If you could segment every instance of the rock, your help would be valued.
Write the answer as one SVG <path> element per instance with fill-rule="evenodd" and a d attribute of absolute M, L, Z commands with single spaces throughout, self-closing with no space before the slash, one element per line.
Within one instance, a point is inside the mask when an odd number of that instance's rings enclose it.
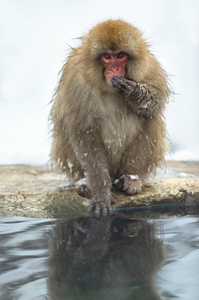
<path fill-rule="evenodd" d="M 76 192 L 74 188 L 66 177 L 55 172 L 48 167 L 35 167 L 24 165 L 11 165 L 7 166 L 0 166 L 0 216 L 18 216 L 42 218 L 54 218 L 71 217 L 86 214 L 89 200 L 80 197 Z M 167 161 L 167 172 L 162 176 L 160 171 L 156 179 L 151 179 L 144 188 L 141 194 L 133 196 L 126 196 L 123 194 L 113 192 L 113 196 L 116 200 L 115 207 L 119 212 L 127 208 L 144 209 L 154 208 L 159 210 L 164 207 L 177 208 L 183 212 L 188 208 L 191 214 L 199 205 L 199 162 L 181 162 Z"/>

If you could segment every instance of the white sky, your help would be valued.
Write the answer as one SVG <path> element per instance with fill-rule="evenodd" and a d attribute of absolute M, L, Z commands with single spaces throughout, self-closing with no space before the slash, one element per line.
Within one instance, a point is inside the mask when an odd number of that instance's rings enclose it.
<path fill-rule="evenodd" d="M 88 32 L 91 27 L 99 22 L 110 18 L 114 19 L 121 18 L 136 26 L 143 31 L 144 35 L 152 45 L 152 51 L 169 74 L 176 95 L 173 102 L 169 105 L 166 116 L 168 132 L 174 148 L 174 154 L 168 158 L 187 159 L 199 159 L 199 96 L 199 0 L 188 0 L 127 0 L 123 1 L 117 0 L 112 1 L 106 0 L 95 1 L 87 0 L 82 1 L 78 0 L 69 1 L 65 0 L 0 0 L 0 58 L 0 164 L 16 163 L 43 164 L 47 163 L 50 150 L 50 136 L 48 132 L 48 116 L 51 105 L 47 105 L 51 98 L 58 79 L 58 73 L 62 66 L 67 53 L 68 45 L 77 46 L 76 38 Z"/>

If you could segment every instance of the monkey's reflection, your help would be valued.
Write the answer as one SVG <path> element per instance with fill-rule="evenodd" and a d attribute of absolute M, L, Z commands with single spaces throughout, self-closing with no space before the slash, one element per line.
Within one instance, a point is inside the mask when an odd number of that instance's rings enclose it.
<path fill-rule="evenodd" d="M 111 216 L 113 217 L 89 217 L 66 221 L 59 221 L 50 233 L 50 255 L 48 264 L 49 268 L 48 288 L 49 298 L 55 300 L 65 299 L 69 300 L 78 299 L 117 299 L 124 300 L 131 299 L 160 299 L 155 290 L 154 283 L 154 276 L 164 258 L 164 248 L 161 240 L 156 238 L 154 224 L 146 222 L 145 220 L 127 219 Z"/>

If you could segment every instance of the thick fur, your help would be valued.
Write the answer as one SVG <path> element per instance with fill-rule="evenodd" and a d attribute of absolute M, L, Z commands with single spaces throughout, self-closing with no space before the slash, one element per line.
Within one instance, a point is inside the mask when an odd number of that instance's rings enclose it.
<path fill-rule="evenodd" d="M 82 38 L 82 45 L 72 51 L 63 68 L 62 75 L 55 95 L 51 112 L 51 119 L 53 126 L 53 140 L 51 154 L 52 160 L 75 181 L 87 176 L 89 180 L 88 184 L 94 197 L 105 188 L 106 192 L 110 189 L 113 181 L 123 175 L 137 174 L 141 180 L 145 179 L 150 172 L 155 172 L 156 167 L 161 165 L 164 161 L 164 157 L 168 147 L 163 113 L 169 93 L 166 74 L 155 58 L 149 51 L 148 46 L 138 29 L 121 20 L 109 20 L 94 27 L 87 35 Z M 101 53 L 107 50 L 117 50 L 127 52 L 129 56 L 125 78 L 129 76 L 139 83 L 146 84 L 152 91 L 154 90 L 158 100 L 153 100 L 153 110 L 140 113 L 138 109 L 129 106 L 122 96 L 113 89 L 112 85 L 108 84 L 103 74 L 103 66 L 100 60 Z"/>

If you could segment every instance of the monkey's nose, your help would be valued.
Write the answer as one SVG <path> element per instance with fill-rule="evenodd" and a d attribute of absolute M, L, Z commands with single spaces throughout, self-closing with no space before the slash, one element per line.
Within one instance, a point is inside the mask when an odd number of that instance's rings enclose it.
<path fill-rule="evenodd" d="M 121 69 L 117 66 L 113 66 L 109 68 L 108 67 L 108 71 L 113 72 L 118 72 L 119 69 Z"/>

